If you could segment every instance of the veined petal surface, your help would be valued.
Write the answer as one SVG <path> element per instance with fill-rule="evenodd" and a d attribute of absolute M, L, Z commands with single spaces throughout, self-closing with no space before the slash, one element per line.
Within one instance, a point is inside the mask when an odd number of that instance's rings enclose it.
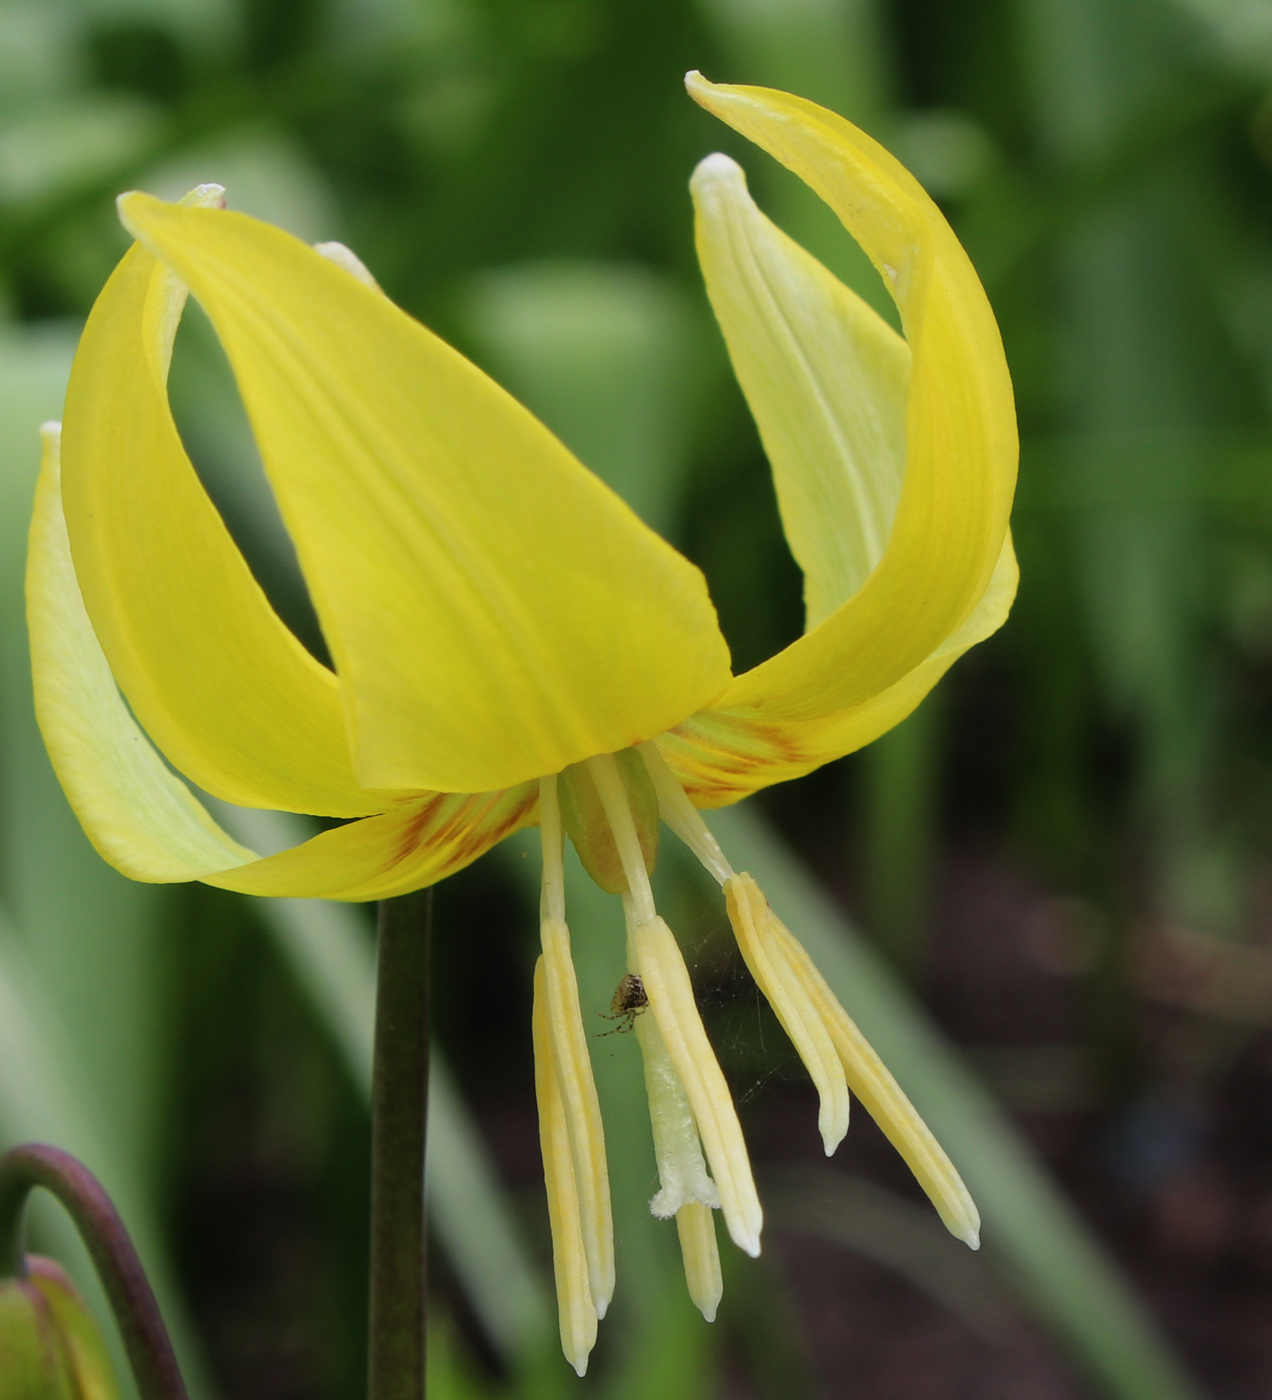
<path fill-rule="evenodd" d="M 134 193 L 119 205 L 128 227 L 188 284 L 214 323 L 235 370 L 269 476 L 297 548 L 343 687 L 359 778 L 366 786 L 473 791 L 502 788 L 650 737 L 713 701 L 730 681 L 727 651 L 700 573 L 647 528 L 537 421 L 468 362 L 376 292 L 290 236 L 239 214 L 174 206 Z"/>
<path fill-rule="evenodd" d="M 686 81 L 694 99 L 781 161 L 826 200 L 873 261 L 898 307 L 912 358 L 906 421 L 906 472 L 887 550 L 863 586 L 824 621 L 782 652 L 734 681 L 718 708 L 749 713 L 757 722 L 824 720 L 849 713 L 895 685 L 932 655 L 970 618 L 984 596 L 1002 553 L 1015 479 L 1017 440 L 1012 392 L 997 326 L 974 269 L 937 207 L 917 183 L 883 148 L 839 116 L 802 99 L 768 89 L 714 85 L 694 73 Z"/>
<path fill-rule="evenodd" d="M 254 894 L 370 901 L 422 887 L 462 868 L 502 838 L 537 817 L 537 788 L 531 783 L 514 790 L 480 794 L 421 794 L 398 803 L 390 812 L 338 827 L 277 855 L 261 858 L 226 834 L 157 753 L 125 704 L 83 604 L 69 547 L 60 491 L 56 425 L 49 425 L 31 532 L 27 576 L 27 605 L 37 717 L 57 775 L 90 840 L 106 860 L 133 879 L 159 883 L 197 880 Z"/>
<path fill-rule="evenodd" d="M 402 801 L 390 811 L 345 824 L 280 853 L 222 873 L 203 876 L 205 883 L 254 895 L 322 898 L 360 902 L 388 898 L 430 885 L 465 867 L 494 845 L 537 818 L 538 784 L 528 783 L 509 789 L 477 794 L 427 793 Z"/>
<path fill-rule="evenodd" d="M 172 340 L 186 295 L 178 280 L 146 250 L 135 245 L 116 268 L 89 317 L 72 370 L 66 403 L 62 489 L 79 587 L 114 674 L 142 725 L 175 766 L 206 790 L 233 803 L 337 816 L 358 816 L 384 809 L 388 796 L 362 790 L 355 781 L 338 684 L 281 623 L 248 569 L 185 454 L 167 402 L 166 380 Z"/>
<path fill-rule="evenodd" d="M 785 535 L 803 572 L 807 630 L 818 625 L 861 587 L 887 549 L 905 470 L 905 429 L 911 358 L 907 344 L 876 312 L 766 218 L 750 198 L 741 168 L 719 153 L 701 161 L 690 183 L 695 205 L 698 253 L 712 307 L 726 340 L 732 364 L 752 410 L 771 465 Z"/>
<path fill-rule="evenodd" d="M 1015 595 L 1019 572 L 1009 534 L 990 584 L 972 616 L 922 663 L 887 689 L 856 706 L 805 719 L 770 720 L 755 710 L 717 708 L 699 713 L 658 738 L 655 745 L 696 807 L 723 807 L 767 786 L 798 777 L 872 742 L 907 717 L 963 653 L 995 632 L 1004 623 Z"/>

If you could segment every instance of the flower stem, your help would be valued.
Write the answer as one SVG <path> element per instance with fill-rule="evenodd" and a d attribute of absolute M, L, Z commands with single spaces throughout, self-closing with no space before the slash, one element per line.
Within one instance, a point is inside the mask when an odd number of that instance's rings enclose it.
<path fill-rule="evenodd" d="M 369 1372 L 368 1400 L 424 1400 L 426 1384 L 427 1255 L 424 1179 L 429 1051 L 429 998 L 432 891 L 426 890 L 379 902 L 377 994 L 373 1073 Z"/>
<path fill-rule="evenodd" d="M 77 1159 L 54 1147 L 28 1143 L 14 1148 L 0 1158 L 0 1278 L 24 1276 L 23 1223 L 25 1203 L 32 1189 L 39 1186 L 53 1194 L 70 1214 L 89 1250 L 116 1319 L 142 1400 L 186 1400 L 186 1391 L 169 1338 L 147 1278 L 122 1221 L 101 1184 Z"/>

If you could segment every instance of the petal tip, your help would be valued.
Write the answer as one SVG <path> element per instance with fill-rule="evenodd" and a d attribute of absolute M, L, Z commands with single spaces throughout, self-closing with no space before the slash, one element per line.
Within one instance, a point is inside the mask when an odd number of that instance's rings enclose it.
<path fill-rule="evenodd" d="M 216 183 L 203 183 L 193 188 L 178 202 L 182 207 L 226 209 L 226 191 L 224 186 Z"/>
<path fill-rule="evenodd" d="M 725 153 L 715 152 L 702 159 L 696 166 L 690 181 L 691 188 L 696 195 L 704 195 L 724 190 L 746 193 L 746 175 L 740 165 Z"/>
<path fill-rule="evenodd" d="M 314 251 L 343 269 L 364 285 L 379 291 L 379 285 L 371 272 L 357 255 L 345 245 L 337 241 L 328 241 L 313 244 Z"/>
<path fill-rule="evenodd" d="M 121 193 L 116 199 L 116 208 L 118 217 L 125 230 L 135 238 L 139 236 L 135 224 L 134 211 L 138 201 L 147 197 L 142 192 L 134 190 Z"/>
<path fill-rule="evenodd" d="M 686 72 L 684 80 L 686 90 L 691 98 L 709 110 L 711 100 L 718 93 L 717 85 L 709 80 L 697 69 Z"/>

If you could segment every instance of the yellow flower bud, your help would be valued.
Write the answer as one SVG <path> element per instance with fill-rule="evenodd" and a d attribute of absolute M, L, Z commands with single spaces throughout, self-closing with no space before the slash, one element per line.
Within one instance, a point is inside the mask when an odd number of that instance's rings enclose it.
<path fill-rule="evenodd" d="M 120 1391 L 104 1340 L 95 1319 L 61 1267 L 49 1259 L 28 1256 L 26 1277 L 0 1279 L 0 1400 L 119 1400 Z"/>

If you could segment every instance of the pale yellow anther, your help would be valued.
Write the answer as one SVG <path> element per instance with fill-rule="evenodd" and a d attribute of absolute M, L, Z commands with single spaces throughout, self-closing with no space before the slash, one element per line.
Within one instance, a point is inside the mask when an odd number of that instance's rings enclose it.
<path fill-rule="evenodd" d="M 653 742 L 647 742 L 637 746 L 657 793 L 661 817 L 721 885 L 735 873 L 715 838 Z"/>
<path fill-rule="evenodd" d="M 628 887 L 625 901 L 630 901 L 635 921 L 642 924 L 655 916 L 655 907 L 647 868 L 636 825 L 614 755 L 604 754 L 587 759 L 586 764 L 595 785 L 612 832 Z"/>
<path fill-rule="evenodd" d="M 677 1216 L 681 1208 L 690 1202 L 717 1209 L 720 1204 L 719 1194 L 707 1171 L 697 1127 L 682 1080 L 669 1055 L 654 1016 L 639 1016 L 635 1029 L 642 1056 L 660 1190 L 650 1202 L 651 1213 L 662 1219 Z"/>
<path fill-rule="evenodd" d="M 799 973 L 790 960 L 786 943 L 772 934 L 773 920 L 767 902 L 754 880 L 744 872 L 725 881 L 724 888 L 729 916 L 741 953 L 758 986 L 766 997 L 812 1078 L 820 1098 L 819 1125 L 827 1157 L 832 1154 L 848 1130 L 850 1101 L 843 1065 L 822 1013 L 802 983 Z"/>
<path fill-rule="evenodd" d="M 603 1127 L 580 1008 L 568 928 L 563 918 L 564 894 L 560 819 L 554 778 L 541 780 L 540 814 L 544 864 L 541 931 L 547 1025 L 572 1158 L 582 1234 L 595 1310 L 603 1319 L 613 1294 L 615 1279 L 612 1216 Z"/>
<path fill-rule="evenodd" d="M 758 1257 L 763 1218 L 742 1133 L 731 1095 L 702 1026 L 689 977 L 679 946 L 665 922 L 657 916 L 632 930 L 629 937 L 639 973 L 667 1051 L 683 1083 L 720 1197 L 722 1212 L 731 1237 L 747 1254 Z"/>
<path fill-rule="evenodd" d="M 723 1290 L 722 1274 L 712 1210 L 700 1203 L 694 1202 L 682 1206 L 675 1216 L 688 1290 L 692 1301 L 708 1322 L 714 1322 Z"/>
<path fill-rule="evenodd" d="M 636 830 L 612 755 L 602 755 L 588 760 L 628 880 L 629 892 L 624 898 L 631 961 L 642 982 L 668 1055 L 683 1085 L 719 1195 L 725 1222 L 735 1243 L 753 1257 L 759 1255 L 762 1214 L 741 1129 L 727 1085 L 699 1017 L 690 979 L 680 949 L 668 925 L 657 916 Z"/>
<path fill-rule="evenodd" d="M 532 1025 L 540 1137 L 553 1250 L 553 1258 L 561 1341 L 565 1356 L 581 1377 L 587 1370 L 588 1357 L 596 1341 L 598 1316 L 593 1300 L 569 1135 L 549 1028 L 544 960 L 540 958 L 535 968 Z"/>
<path fill-rule="evenodd" d="M 840 1057 L 849 1087 L 907 1163 L 951 1233 L 974 1249 L 979 1248 L 980 1219 L 978 1210 L 953 1164 L 878 1056 L 835 997 L 804 948 L 770 909 L 767 914 L 766 941 L 780 950 L 819 1012 Z"/>

